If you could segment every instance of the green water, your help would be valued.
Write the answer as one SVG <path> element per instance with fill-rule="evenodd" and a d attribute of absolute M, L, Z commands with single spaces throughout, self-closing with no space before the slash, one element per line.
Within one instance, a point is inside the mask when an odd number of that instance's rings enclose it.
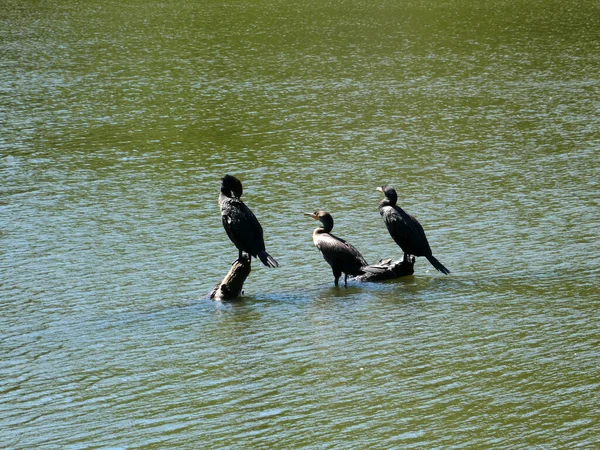
<path fill-rule="evenodd" d="M 600 5 L 594 1 L 191 1 L 0 1 L 0 448 L 382 448 L 595 448 L 600 445 L 599 189 L 600 153 Z M 356 246 L 369 262 L 401 255 L 378 215 L 379 185 L 395 184 L 401 205 L 422 222 L 436 257 L 453 272 L 444 277 L 419 257 L 413 278 L 333 288 L 333 276 L 310 239 L 315 223 L 301 212 L 327 209 L 335 219 L 334 232 Z M 245 200 L 263 224 L 268 252 L 282 264 L 275 270 L 254 264 L 241 301 L 214 303 L 205 298 L 238 254 L 222 229 L 217 202 L 219 180 L 227 172 L 243 180 Z"/>

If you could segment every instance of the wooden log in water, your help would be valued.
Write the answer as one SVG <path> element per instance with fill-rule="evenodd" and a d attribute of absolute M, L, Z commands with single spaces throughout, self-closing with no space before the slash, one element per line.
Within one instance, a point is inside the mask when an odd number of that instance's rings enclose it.
<path fill-rule="evenodd" d="M 231 300 L 243 294 L 243 285 L 251 270 L 251 258 L 245 255 L 242 258 L 235 261 L 222 281 L 216 285 L 209 295 L 209 298 L 215 300 Z M 410 257 L 408 261 L 387 259 L 375 264 L 367 266 L 367 269 L 364 274 L 349 278 L 361 282 L 365 282 L 382 281 L 412 275 L 414 272 L 415 257 Z"/>
<path fill-rule="evenodd" d="M 245 255 L 240 259 L 236 260 L 232 265 L 229 271 L 222 281 L 218 283 L 209 295 L 209 298 L 215 300 L 229 300 L 240 296 L 243 292 L 243 285 L 251 270 L 251 258 Z"/>
<path fill-rule="evenodd" d="M 379 263 L 367 266 L 366 270 L 364 274 L 352 277 L 351 279 L 362 282 L 382 281 L 412 275 L 414 272 L 414 266 L 415 260 L 414 256 L 410 256 L 408 261 L 402 260 L 394 260 L 390 259 L 382 260 Z"/>

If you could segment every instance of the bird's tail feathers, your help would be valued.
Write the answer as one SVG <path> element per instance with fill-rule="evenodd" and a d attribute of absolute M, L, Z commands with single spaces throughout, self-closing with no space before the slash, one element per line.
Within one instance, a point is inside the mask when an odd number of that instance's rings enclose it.
<path fill-rule="evenodd" d="M 450 272 L 445 266 L 432 255 L 426 257 L 431 264 L 432 264 L 435 269 L 445 274 L 449 274 Z"/>
<path fill-rule="evenodd" d="M 275 267 L 279 267 L 279 263 L 271 256 L 265 251 L 261 251 L 258 255 L 258 257 L 265 266 L 273 268 Z"/>

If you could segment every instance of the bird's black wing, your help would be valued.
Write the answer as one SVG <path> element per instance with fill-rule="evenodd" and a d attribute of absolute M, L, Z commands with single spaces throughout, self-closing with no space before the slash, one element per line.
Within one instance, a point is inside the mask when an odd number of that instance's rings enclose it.
<path fill-rule="evenodd" d="M 365 259 L 356 248 L 344 240 L 328 233 L 323 233 L 317 237 L 316 245 L 322 253 L 325 260 L 333 267 L 337 267 L 342 272 L 351 274 L 360 272 L 361 267 L 368 265 Z"/>
<path fill-rule="evenodd" d="M 262 227 L 253 213 L 240 199 L 230 199 L 224 209 L 222 205 L 222 215 L 223 225 L 229 237 L 238 249 L 255 256 L 260 252 L 265 250 L 265 247 Z"/>
<path fill-rule="evenodd" d="M 424 231 L 418 220 L 397 206 L 392 207 L 388 206 L 381 209 L 381 214 L 391 236 L 394 240 L 402 249 L 405 253 L 417 256 L 423 256 L 430 255 L 431 251 Z"/>
<path fill-rule="evenodd" d="M 390 206 L 384 206 L 380 210 L 383 220 L 391 236 L 396 243 L 398 245 L 406 252 L 405 248 L 410 237 L 410 230 L 408 225 L 399 212 L 394 208 Z"/>
<path fill-rule="evenodd" d="M 432 254 L 428 241 L 423 228 L 417 219 L 400 208 L 396 206 L 403 218 L 403 220 L 407 225 L 409 232 L 409 245 L 410 251 L 407 253 L 417 256 L 427 256 Z"/>

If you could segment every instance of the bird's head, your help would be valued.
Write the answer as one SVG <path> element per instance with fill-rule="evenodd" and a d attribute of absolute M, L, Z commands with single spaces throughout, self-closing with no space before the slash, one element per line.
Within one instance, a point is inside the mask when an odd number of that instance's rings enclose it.
<path fill-rule="evenodd" d="M 383 193 L 388 200 L 391 205 L 395 205 L 397 200 L 397 195 L 396 191 L 393 186 L 389 185 L 385 185 L 377 187 L 377 190 Z"/>
<path fill-rule="evenodd" d="M 225 195 L 229 197 L 234 197 L 238 198 L 242 196 L 243 192 L 242 184 L 240 180 L 233 176 L 229 175 L 225 175 L 220 182 L 222 182 L 221 187 L 221 192 Z"/>
<path fill-rule="evenodd" d="M 331 231 L 334 222 L 332 216 L 328 212 L 322 211 L 317 211 L 313 213 L 304 213 L 304 215 L 311 217 L 315 220 L 320 221 L 323 226 L 327 231 Z"/>

